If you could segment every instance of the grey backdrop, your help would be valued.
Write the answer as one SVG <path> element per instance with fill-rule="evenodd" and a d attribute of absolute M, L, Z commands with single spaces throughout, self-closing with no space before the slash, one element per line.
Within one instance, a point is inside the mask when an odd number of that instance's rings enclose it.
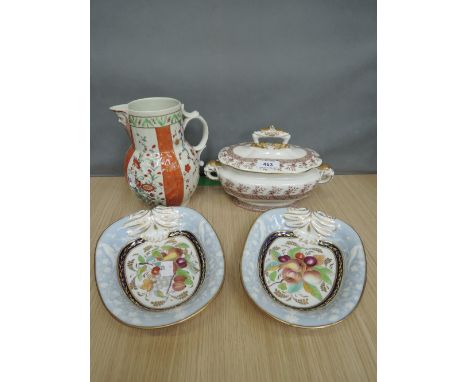
<path fill-rule="evenodd" d="M 91 175 L 121 175 L 123 156 L 129 145 L 129 139 L 108 106 L 150 96 L 169 96 L 181 100 L 189 111 L 198 110 L 208 122 L 210 133 L 207 147 L 201 156 L 203 160 L 214 159 L 222 147 L 250 139 L 251 132 L 272 122 L 292 134 L 291 143 L 314 148 L 338 173 L 376 172 L 376 0 L 268 1 L 239 0 L 235 1 L 203 0 L 187 1 L 116 0 L 91 0 Z M 201 126 L 194 122 L 187 129 L 187 139 L 196 145 L 201 135 Z"/>

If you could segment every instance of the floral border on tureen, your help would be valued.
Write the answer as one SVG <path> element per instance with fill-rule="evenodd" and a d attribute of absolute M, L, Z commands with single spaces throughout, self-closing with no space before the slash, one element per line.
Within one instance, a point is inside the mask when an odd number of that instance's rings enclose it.
<path fill-rule="evenodd" d="M 306 184 L 300 187 L 294 186 L 288 186 L 287 188 L 283 188 L 275 186 L 270 187 L 268 191 L 266 187 L 258 186 L 250 186 L 240 183 L 236 184 L 230 180 L 221 181 L 226 193 L 239 198 L 257 200 L 281 200 L 300 199 L 309 195 L 313 190 L 317 183 L 312 183 Z"/>
<path fill-rule="evenodd" d="M 260 158 L 256 158 L 246 159 L 234 153 L 234 148 L 241 146 L 250 146 L 252 142 L 246 142 L 236 145 L 232 145 L 224 148 L 219 152 L 218 159 L 224 164 L 243 170 L 251 170 L 255 169 L 256 172 L 271 172 L 271 169 L 265 168 L 257 167 L 257 161 L 262 159 Z M 308 148 L 302 148 L 307 153 L 302 157 L 290 160 L 284 159 L 276 159 L 274 160 L 280 163 L 280 168 L 279 172 L 283 171 L 290 172 L 296 172 L 301 170 L 319 166 L 322 162 L 322 160 L 317 152 Z M 300 148 L 299 146 L 288 145 L 291 147 L 295 147 Z"/>

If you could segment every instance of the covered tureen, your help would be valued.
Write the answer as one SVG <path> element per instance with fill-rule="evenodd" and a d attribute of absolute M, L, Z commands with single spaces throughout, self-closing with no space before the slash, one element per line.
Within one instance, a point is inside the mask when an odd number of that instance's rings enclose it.
<path fill-rule="evenodd" d="M 325 183 L 332 179 L 334 172 L 328 165 L 324 164 L 318 153 L 311 149 L 289 144 L 290 134 L 272 125 L 252 134 L 253 142 L 242 143 L 226 147 L 219 152 L 218 161 L 210 161 L 204 168 L 205 175 L 211 179 L 220 181 L 226 193 L 234 197 L 234 201 L 242 207 L 261 211 L 289 205 L 309 195 L 317 183 Z M 280 138 L 282 143 L 260 142 L 260 138 Z"/>

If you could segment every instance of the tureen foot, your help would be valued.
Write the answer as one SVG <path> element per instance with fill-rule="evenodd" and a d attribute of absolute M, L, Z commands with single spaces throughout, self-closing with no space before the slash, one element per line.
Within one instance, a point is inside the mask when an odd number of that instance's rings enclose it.
<path fill-rule="evenodd" d="M 269 203 L 264 205 L 254 204 L 242 201 L 234 197 L 231 197 L 234 203 L 238 206 L 251 211 L 255 211 L 262 212 L 275 208 L 286 207 L 286 206 L 291 207 L 293 207 L 297 205 L 297 201 L 286 201 L 278 203 L 273 204 Z"/>

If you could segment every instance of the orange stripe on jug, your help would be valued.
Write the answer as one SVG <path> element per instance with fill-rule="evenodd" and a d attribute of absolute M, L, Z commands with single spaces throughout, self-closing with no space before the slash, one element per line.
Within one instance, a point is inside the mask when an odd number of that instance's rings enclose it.
<path fill-rule="evenodd" d="M 175 153 L 173 149 L 173 145 L 170 126 L 161 127 L 155 128 L 156 135 L 157 137 L 159 150 L 161 155 L 161 165 L 165 197 L 167 206 L 177 206 L 181 204 L 183 200 L 184 190 L 184 182 L 181 170 Z"/>

